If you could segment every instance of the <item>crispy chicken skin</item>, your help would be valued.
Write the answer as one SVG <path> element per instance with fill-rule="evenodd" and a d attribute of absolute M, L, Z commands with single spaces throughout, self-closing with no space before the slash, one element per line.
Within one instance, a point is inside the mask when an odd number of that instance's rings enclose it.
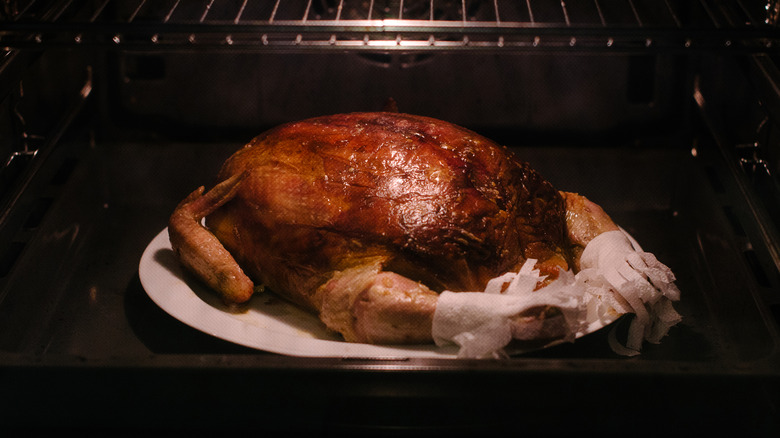
<path fill-rule="evenodd" d="M 571 244 L 570 251 L 572 256 L 573 268 L 579 270 L 579 259 L 586 245 L 597 236 L 603 232 L 618 230 L 619 228 L 601 207 L 583 196 L 574 193 L 566 192 L 560 192 L 565 201 L 566 211 L 567 238 Z"/>
<path fill-rule="evenodd" d="M 332 115 L 281 125 L 255 138 L 226 161 L 217 178 L 220 183 L 204 194 L 200 187 L 176 208 L 169 223 L 170 240 L 182 264 L 233 304 L 249 300 L 254 282 L 263 285 L 319 315 L 327 327 L 342 334 L 347 341 L 377 343 L 431 343 L 431 322 L 439 291 L 482 291 L 490 278 L 518 269 L 528 257 L 538 260 L 537 267 L 550 278 L 576 264 L 571 252 L 587 243 L 589 227 L 578 225 L 583 219 L 614 226 L 607 216 L 592 216 L 591 203 L 576 195 L 559 193 L 533 169 L 505 148 L 469 130 L 439 120 L 405 114 L 380 112 Z"/>

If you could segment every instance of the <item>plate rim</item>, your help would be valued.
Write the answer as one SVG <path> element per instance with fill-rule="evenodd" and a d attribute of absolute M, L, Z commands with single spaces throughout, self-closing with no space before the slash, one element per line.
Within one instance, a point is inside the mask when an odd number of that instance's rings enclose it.
<path fill-rule="evenodd" d="M 154 303 L 173 318 L 195 329 L 220 339 L 254 349 L 284 355 L 302 357 L 330 357 L 356 359 L 406 359 L 413 358 L 458 359 L 458 345 L 438 346 L 434 343 L 418 345 L 377 345 L 333 340 L 282 332 L 251 324 L 236 317 L 231 313 L 207 303 L 192 288 L 188 282 L 188 275 L 179 263 L 164 265 L 158 258 L 158 253 L 169 251 L 174 256 L 166 226 L 146 246 L 139 262 L 138 272 L 143 289 Z M 600 318 L 590 323 L 586 329 L 576 334 L 576 338 L 595 332 L 615 322 L 620 316 L 610 320 Z M 533 350 L 545 349 L 558 344 L 554 342 Z M 319 323 L 319 318 L 312 314 L 311 319 Z M 295 305 L 279 298 L 288 306 Z"/>

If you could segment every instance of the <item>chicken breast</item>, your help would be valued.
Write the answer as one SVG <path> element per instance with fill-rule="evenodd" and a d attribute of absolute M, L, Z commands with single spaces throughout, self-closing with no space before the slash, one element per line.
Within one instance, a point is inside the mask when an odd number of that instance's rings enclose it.
<path fill-rule="evenodd" d="M 583 248 L 596 229 L 616 227 L 600 208 L 575 194 L 561 194 L 528 165 L 504 147 L 469 130 L 434 118 L 382 112 L 331 115 L 282 125 L 256 137 L 224 163 L 212 190 L 197 189 L 177 207 L 168 223 L 172 246 L 184 265 L 231 303 L 242 303 L 252 296 L 254 285 L 260 284 L 317 314 L 329 328 L 342 334 L 347 341 L 377 343 L 408 343 L 431 342 L 431 321 L 439 291 L 482 291 L 490 278 L 519 269 L 527 259 L 537 259 L 537 268 L 553 280 L 560 269 L 576 267 L 577 248 Z"/>

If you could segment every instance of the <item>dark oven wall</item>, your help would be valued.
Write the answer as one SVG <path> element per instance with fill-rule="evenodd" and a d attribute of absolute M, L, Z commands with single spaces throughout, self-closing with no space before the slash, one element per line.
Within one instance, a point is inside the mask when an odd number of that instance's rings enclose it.
<path fill-rule="evenodd" d="M 387 52 L 282 54 L 210 53 L 109 53 L 104 104 L 113 124 L 126 128 L 136 126 L 176 135 L 193 134 L 247 135 L 276 124 L 330 113 L 383 110 L 393 101 L 399 111 L 430 116 L 482 130 L 509 130 L 527 137 L 506 139 L 513 142 L 561 140 L 586 134 L 597 138 L 611 135 L 629 137 L 677 128 L 685 118 L 690 77 L 685 60 L 671 55 L 582 56 L 473 54 L 469 53 L 399 53 Z"/>

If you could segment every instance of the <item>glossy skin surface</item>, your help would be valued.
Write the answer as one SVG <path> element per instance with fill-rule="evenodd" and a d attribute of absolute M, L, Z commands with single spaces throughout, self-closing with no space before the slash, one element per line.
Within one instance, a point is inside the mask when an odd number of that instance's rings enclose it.
<path fill-rule="evenodd" d="M 571 250 L 573 268 L 579 270 L 579 259 L 586 245 L 597 236 L 603 232 L 618 230 L 619 228 L 601 207 L 582 196 L 574 193 L 566 192 L 561 192 L 566 204 L 567 239 L 572 243 Z"/>
<path fill-rule="evenodd" d="M 397 113 L 355 113 L 322 117 L 283 125 L 258 136 L 228 159 L 217 176 L 223 187 L 209 202 L 199 200 L 196 192 L 175 211 L 170 224 L 171 240 L 183 263 L 204 280 L 214 276 L 201 266 L 230 264 L 215 255 L 213 235 L 249 277 L 320 315 L 327 326 L 343 334 L 346 340 L 377 343 L 430 342 L 430 322 L 438 291 L 482 291 L 489 279 L 519 268 L 527 258 L 535 258 L 542 273 L 554 277 L 558 267 L 566 269 L 572 264 L 570 249 L 579 243 L 568 234 L 565 199 L 544 179 L 505 148 L 473 132 L 439 120 Z M 216 287 L 227 301 L 240 302 L 246 294 Z M 198 203 L 215 205 L 200 216 L 190 213 Z M 205 215 L 208 230 L 192 223 Z M 210 261 L 186 262 L 211 257 Z"/>

